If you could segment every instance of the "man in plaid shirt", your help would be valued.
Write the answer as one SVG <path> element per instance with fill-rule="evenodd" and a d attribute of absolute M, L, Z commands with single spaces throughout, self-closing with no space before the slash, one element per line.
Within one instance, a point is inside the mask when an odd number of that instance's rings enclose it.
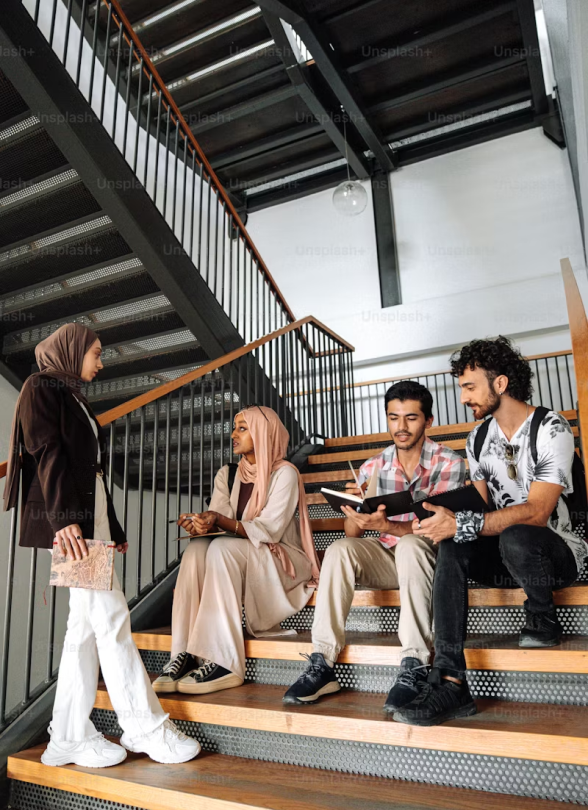
<path fill-rule="evenodd" d="M 313 650 L 307 669 L 285 694 L 283 700 L 287 703 L 314 703 L 323 695 L 337 691 L 341 688 L 335 676 L 334 664 L 345 643 L 345 624 L 352 602 L 356 583 L 370 589 L 399 589 L 401 606 L 398 632 L 402 648 L 401 671 L 389 694 L 383 709 L 393 712 L 415 699 L 426 684 L 432 637 L 432 595 L 436 548 L 430 539 L 413 534 L 413 513 L 388 518 L 382 505 L 375 514 L 367 515 L 344 506 L 346 537 L 331 544 L 325 555 L 318 589 L 312 634 Z M 432 395 L 424 386 L 412 381 L 401 381 L 386 391 L 385 403 L 388 425 L 393 444 L 363 464 L 360 470 L 359 484 L 368 495 L 382 495 L 408 490 L 415 500 L 462 486 L 466 482 L 467 472 L 465 462 L 457 453 L 429 439 L 424 432 L 433 424 Z M 347 485 L 347 491 L 359 495 L 354 483 Z M 366 531 L 378 532 L 379 536 L 364 536 Z"/>

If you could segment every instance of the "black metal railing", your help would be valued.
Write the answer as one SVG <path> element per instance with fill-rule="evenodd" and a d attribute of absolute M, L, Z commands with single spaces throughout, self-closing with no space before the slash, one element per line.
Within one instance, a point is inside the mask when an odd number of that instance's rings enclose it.
<path fill-rule="evenodd" d="M 434 425 L 449 425 L 474 421 L 471 410 L 460 402 L 461 392 L 456 378 L 448 371 L 437 372 L 355 383 L 355 418 L 358 434 L 369 434 L 387 431 L 384 403 L 385 392 L 393 383 L 403 379 L 408 379 L 416 381 L 427 387 L 433 396 Z M 534 393 L 532 399 L 532 405 L 543 405 L 559 411 L 572 410 L 576 408 L 577 393 L 574 369 L 574 360 L 571 350 L 549 354 L 533 356 L 528 358 L 534 373 Z"/>
<path fill-rule="evenodd" d="M 25 6 L 136 176 L 138 185 L 145 189 L 247 344 L 295 320 L 293 315 L 244 226 L 229 196 L 221 184 L 171 95 L 116 0 L 79 0 L 22 0 Z"/>
<path fill-rule="evenodd" d="M 249 404 L 266 405 L 275 409 L 290 433 L 290 454 L 314 436 L 346 436 L 354 431 L 352 348 L 314 319 L 305 318 L 99 416 L 108 434 L 107 473 L 116 511 L 130 543 L 127 555 L 117 555 L 117 574 L 131 607 L 145 597 L 178 563 L 186 541 L 178 540 L 183 533 L 174 522 L 181 512 L 204 510 L 218 470 L 233 458 L 231 436 L 235 413 Z M 55 681 L 67 614 L 67 589 L 49 588 L 48 604 L 44 596 L 49 575 L 50 554 L 18 547 L 19 518 L 17 508 L 3 517 L 9 517 L 0 690 L 0 731 L 12 722 L 31 702 Z M 27 617 L 23 636 L 22 615 Z"/>

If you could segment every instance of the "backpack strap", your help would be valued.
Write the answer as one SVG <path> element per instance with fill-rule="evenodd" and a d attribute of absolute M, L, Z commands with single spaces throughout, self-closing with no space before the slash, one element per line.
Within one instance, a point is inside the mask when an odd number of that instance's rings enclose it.
<path fill-rule="evenodd" d="M 228 483 L 229 493 L 231 493 L 234 485 L 238 464 L 236 463 L 230 463 L 226 466 L 228 466 Z"/>
<path fill-rule="evenodd" d="M 530 448 L 534 464 L 537 464 L 537 460 L 538 456 L 537 451 L 537 440 L 538 430 L 543 420 L 549 412 L 549 409 L 543 406 L 538 406 L 534 412 L 533 415 L 530 428 Z"/>
<path fill-rule="evenodd" d="M 479 462 L 482 449 L 488 433 L 489 428 L 492 418 L 490 418 L 483 422 L 479 427 L 476 434 L 474 442 L 474 447 L 473 451 L 475 460 Z"/>

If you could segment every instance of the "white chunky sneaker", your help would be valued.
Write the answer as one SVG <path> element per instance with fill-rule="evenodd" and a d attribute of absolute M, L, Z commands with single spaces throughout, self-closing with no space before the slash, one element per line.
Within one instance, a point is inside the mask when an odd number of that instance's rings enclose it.
<path fill-rule="evenodd" d="M 113 766 L 119 764 L 125 760 L 127 756 L 125 748 L 109 741 L 99 733 L 81 742 L 72 742 L 64 741 L 58 742 L 51 740 L 41 758 L 42 764 L 50 766 L 61 766 L 72 764 L 90 768 L 101 768 Z"/>
<path fill-rule="evenodd" d="M 197 741 L 181 732 L 172 721 L 166 720 L 159 728 L 149 734 L 131 739 L 127 735 L 123 735 L 120 740 L 121 745 L 129 751 L 136 753 L 145 753 L 154 761 L 165 764 L 176 764 L 186 762 L 196 757 L 201 752 L 201 746 Z"/>

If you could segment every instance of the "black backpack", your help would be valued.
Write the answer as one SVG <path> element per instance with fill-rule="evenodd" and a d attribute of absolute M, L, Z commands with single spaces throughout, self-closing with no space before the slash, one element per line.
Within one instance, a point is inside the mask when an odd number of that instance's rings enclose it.
<path fill-rule="evenodd" d="M 572 477 L 573 493 L 563 497 L 569 512 L 572 528 L 574 532 L 588 542 L 586 527 L 588 510 L 588 499 L 586 486 L 585 469 L 583 461 L 575 451 L 572 466 Z M 551 409 L 539 405 L 533 413 L 530 430 L 530 445 L 532 457 L 536 465 L 538 457 L 536 441 L 539 427 Z M 479 428 L 474 441 L 474 457 L 478 462 L 492 419 L 487 419 Z M 558 511 L 556 506 L 554 514 Z"/>
<path fill-rule="evenodd" d="M 230 463 L 227 465 L 229 469 L 228 474 L 228 482 L 229 494 L 231 493 L 233 488 L 237 470 L 239 464 L 235 463 Z M 210 496 L 205 499 L 207 506 L 209 506 L 211 501 L 211 497 Z"/>

